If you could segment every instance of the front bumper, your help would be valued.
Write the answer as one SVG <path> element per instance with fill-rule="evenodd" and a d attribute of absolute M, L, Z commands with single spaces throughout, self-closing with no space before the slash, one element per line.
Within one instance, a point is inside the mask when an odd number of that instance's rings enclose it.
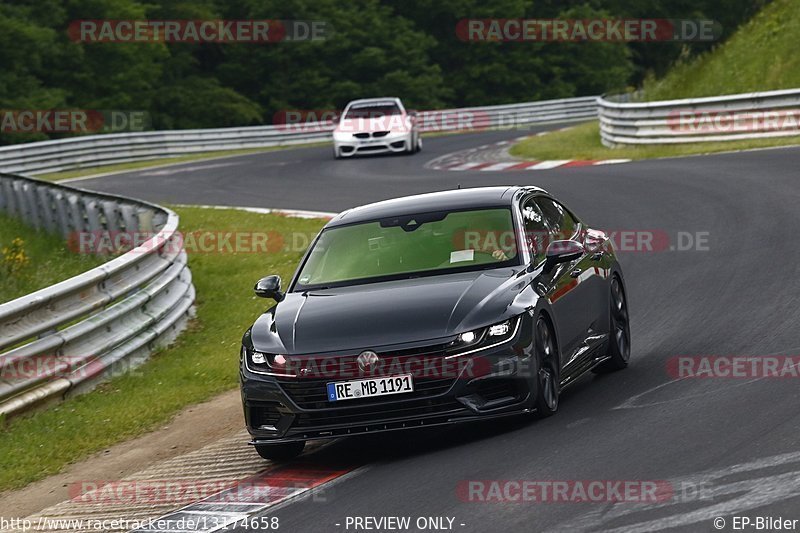
<path fill-rule="evenodd" d="M 360 378 L 358 377 L 281 378 L 252 372 L 244 363 L 240 366 L 241 391 L 247 428 L 255 444 L 321 439 L 473 421 L 532 411 L 536 380 L 529 377 L 534 375 L 530 324 L 524 320 L 515 337 L 503 345 L 458 358 L 453 370 L 431 375 L 414 375 L 415 392 L 384 397 L 356 399 L 329 403 L 326 397 L 326 383 Z M 394 353 L 419 351 L 431 353 L 430 357 L 437 357 L 435 345 L 422 348 L 396 349 Z M 356 355 L 331 355 L 331 357 L 354 360 Z"/>
<path fill-rule="evenodd" d="M 359 139 L 349 135 L 338 137 L 334 137 L 334 150 L 339 157 L 350 157 L 359 154 L 399 153 L 404 152 L 411 151 L 413 147 L 413 132 L 397 134 L 389 134 L 384 137 L 376 138 Z"/>

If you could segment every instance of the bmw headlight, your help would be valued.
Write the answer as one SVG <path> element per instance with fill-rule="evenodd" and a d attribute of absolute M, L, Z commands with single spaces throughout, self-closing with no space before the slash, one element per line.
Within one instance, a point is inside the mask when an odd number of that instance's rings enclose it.
<path fill-rule="evenodd" d="M 510 341 L 515 335 L 521 318 L 517 316 L 489 326 L 475 330 L 464 332 L 458 335 L 458 337 L 448 345 L 448 351 L 456 355 L 461 355 L 481 350 Z"/>

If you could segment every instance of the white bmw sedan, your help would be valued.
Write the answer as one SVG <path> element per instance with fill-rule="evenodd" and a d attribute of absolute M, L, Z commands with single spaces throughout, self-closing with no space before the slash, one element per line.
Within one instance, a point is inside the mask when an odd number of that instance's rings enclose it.
<path fill-rule="evenodd" d="M 399 98 L 392 97 L 353 100 L 346 106 L 333 132 L 334 155 L 337 159 L 362 154 L 395 153 L 414 153 L 422 149 L 422 143 L 415 111 L 407 111 Z"/>

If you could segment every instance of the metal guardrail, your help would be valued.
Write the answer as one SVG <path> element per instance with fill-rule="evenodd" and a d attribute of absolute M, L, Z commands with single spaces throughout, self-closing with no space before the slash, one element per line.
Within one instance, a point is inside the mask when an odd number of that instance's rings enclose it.
<path fill-rule="evenodd" d="M 310 123 L 215 129 L 162 131 L 82 136 L 66 139 L 0 147 L 0 170 L 11 173 L 35 174 L 168 157 L 203 152 L 304 144 L 329 141 L 333 126 L 331 122 Z M 422 132 L 450 131 L 462 129 L 481 129 L 508 128 L 540 123 L 577 121 L 596 118 L 596 96 L 527 103 L 420 112 L 418 118 Z"/>
<path fill-rule="evenodd" d="M 629 101 L 631 95 L 621 95 L 597 98 L 601 140 L 605 146 L 687 143 L 723 141 L 800 135 L 800 89 L 783 90 L 677 100 L 646 102 Z"/>
<path fill-rule="evenodd" d="M 13 415 L 37 406 L 88 390 L 104 379 L 131 369 L 144 361 L 152 351 L 170 342 L 181 330 L 193 312 L 195 293 L 185 251 L 179 243 L 178 217 L 174 212 L 156 205 L 107 194 L 101 194 L 15 175 L 0 174 L 0 211 L 20 219 L 32 226 L 69 237 L 81 233 L 110 235 L 116 232 L 135 232 L 149 237 L 142 244 L 94 269 L 33 293 L 0 305 L 0 415 Z"/>

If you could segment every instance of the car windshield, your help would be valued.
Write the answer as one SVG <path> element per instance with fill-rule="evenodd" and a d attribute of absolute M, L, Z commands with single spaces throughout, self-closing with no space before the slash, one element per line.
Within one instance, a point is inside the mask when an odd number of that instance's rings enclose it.
<path fill-rule="evenodd" d="M 392 116 L 401 114 L 400 108 L 395 104 L 387 103 L 388 104 L 368 105 L 355 107 L 351 107 L 347 112 L 345 116 L 346 119 L 368 118 L 380 118 L 386 116 Z"/>
<path fill-rule="evenodd" d="M 432 212 L 396 217 L 326 229 L 315 243 L 297 279 L 295 290 L 345 285 L 471 270 L 519 265 L 516 236 L 510 208 L 505 207 L 482 209 Z"/>

